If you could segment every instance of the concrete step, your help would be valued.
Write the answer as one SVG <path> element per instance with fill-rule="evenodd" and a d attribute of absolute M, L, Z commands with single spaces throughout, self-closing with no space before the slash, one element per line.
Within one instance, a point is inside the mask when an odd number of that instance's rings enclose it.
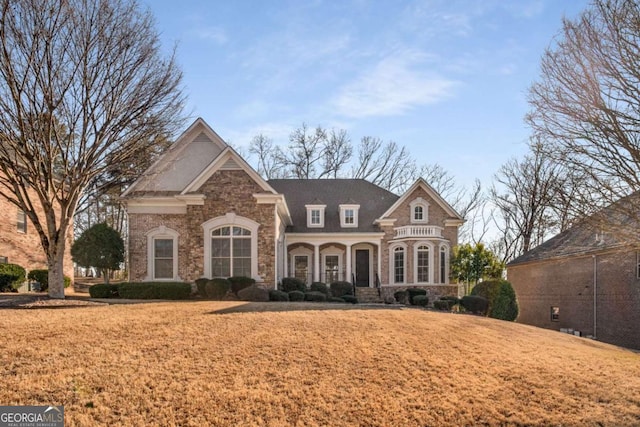
<path fill-rule="evenodd" d="M 384 300 L 380 297 L 379 290 L 376 288 L 356 287 L 356 296 L 359 302 L 366 303 L 382 303 Z"/>

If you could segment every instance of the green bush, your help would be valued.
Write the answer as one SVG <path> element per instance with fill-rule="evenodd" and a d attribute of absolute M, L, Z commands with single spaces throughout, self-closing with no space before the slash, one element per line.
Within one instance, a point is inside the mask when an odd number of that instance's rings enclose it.
<path fill-rule="evenodd" d="M 395 299 L 398 303 L 407 304 L 409 303 L 408 296 L 408 294 L 406 290 L 400 290 L 402 291 L 397 291 L 393 294 Z"/>
<path fill-rule="evenodd" d="M 239 291 L 248 287 L 252 285 L 255 285 L 256 281 L 251 277 L 239 276 L 232 277 L 227 278 L 231 284 L 231 289 L 233 293 L 237 295 Z"/>
<path fill-rule="evenodd" d="M 451 306 L 453 306 L 460 303 L 460 299 L 456 296 L 449 295 L 445 295 L 445 296 L 440 297 L 440 300 L 449 301 L 451 302 Z"/>
<path fill-rule="evenodd" d="M 220 278 L 216 278 L 208 281 L 205 285 L 205 294 L 208 298 L 216 300 L 220 300 L 226 295 L 229 290 L 231 286 L 230 282 L 226 279 Z"/>
<path fill-rule="evenodd" d="M 6 263 L 8 264 L 0 264 L 0 292 L 15 292 L 20 285 L 25 281 L 26 272 L 24 268 L 16 264 Z"/>
<path fill-rule="evenodd" d="M 337 281 L 330 284 L 331 295 L 335 297 L 342 297 L 345 295 L 349 295 L 353 296 L 353 287 L 350 282 L 342 281 Z"/>
<path fill-rule="evenodd" d="M 453 305 L 451 300 L 439 299 L 441 300 L 435 300 L 433 304 L 435 309 L 441 310 L 444 311 L 450 311 Z"/>
<path fill-rule="evenodd" d="M 206 297 L 206 288 L 205 290 L 206 285 L 209 280 L 210 279 L 202 277 L 195 280 L 195 282 L 199 296 Z"/>
<path fill-rule="evenodd" d="M 310 291 L 305 293 L 305 301 L 320 302 L 326 302 L 327 298 L 327 295 L 321 292 L 317 291 Z"/>
<path fill-rule="evenodd" d="M 40 291 L 48 291 L 48 269 L 35 269 L 28 272 L 27 279 L 40 284 Z M 63 276 L 63 282 L 64 288 L 68 288 L 71 284 L 71 278 L 67 276 Z"/>
<path fill-rule="evenodd" d="M 473 289 L 470 295 L 481 296 L 488 300 L 488 304 L 487 315 L 493 318 L 512 321 L 516 319 L 518 314 L 518 306 L 514 290 L 510 282 L 500 279 L 494 280 L 487 280 L 476 285 Z"/>
<path fill-rule="evenodd" d="M 358 298 L 352 295 L 344 295 L 340 298 L 342 299 L 347 303 L 357 304 L 358 302 Z"/>
<path fill-rule="evenodd" d="M 470 295 L 462 297 L 462 298 L 460 303 L 465 310 L 471 312 L 475 314 L 486 314 L 488 307 L 488 300 L 480 296 Z"/>
<path fill-rule="evenodd" d="M 89 293 L 92 298 L 118 298 L 119 296 L 118 288 L 119 284 L 108 284 L 102 283 L 104 284 L 96 284 L 89 287 Z"/>
<path fill-rule="evenodd" d="M 343 298 L 335 297 L 329 297 L 328 300 L 328 302 L 341 303 L 345 303 L 345 300 Z"/>
<path fill-rule="evenodd" d="M 415 295 L 413 298 L 413 305 L 424 307 L 428 306 L 429 300 L 429 299 L 427 295 Z"/>
<path fill-rule="evenodd" d="M 263 287 L 255 284 L 240 290 L 238 293 L 238 298 L 243 301 L 261 302 L 265 302 L 269 301 L 269 294 L 268 290 Z"/>
<path fill-rule="evenodd" d="M 289 294 L 283 291 L 279 290 L 270 290 L 269 293 L 269 300 L 272 301 L 289 301 Z"/>
<path fill-rule="evenodd" d="M 292 277 L 282 278 L 280 288 L 286 292 L 299 291 L 303 293 L 307 290 L 306 285 L 303 281 L 297 278 Z"/>
<path fill-rule="evenodd" d="M 325 283 L 321 282 L 313 282 L 310 287 L 310 291 L 320 292 L 326 295 L 326 297 L 329 293 L 329 291 L 328 287 Z"/>
<path fill-rule="evenodd" d="M 189 283 L 177 282 L 141 282 L 139 283 L 122 283 L 118 284 L 118 293 L 121 298 L 128 299 L 166 299 L 170 300 L 189 299 L 191 291 L 191 286 Z"/>
<path fill-rule="evenodd" d="M 490 317 L 502 320 L 513 321 L 518 317 L 519 309 L 516 297 L 515 292 L 510 282 L 504 281 L 501 285 L 498 294 L 495 299 L 491 308 Z"/>
<path fill-rule="evenodd" d="M 290 301 L 304 301 L 305 297 L 305 293 L 297 290 L 292 291 L 288 292 L 288 296 Z"/>
<path fill-rule="evenodd" d="M 409 288 L 405 291 L 407 291 L 409 302 L 412 305 L 417 305 L 414 301 L 415 296 L 426 296 L 427 293 L 425 289 L 419 288 Z"/>

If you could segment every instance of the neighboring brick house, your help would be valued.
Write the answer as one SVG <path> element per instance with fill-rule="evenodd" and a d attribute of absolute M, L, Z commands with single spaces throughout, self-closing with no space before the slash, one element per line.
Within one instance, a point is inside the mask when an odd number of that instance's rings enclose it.
<path fill-rule="evenodd" d="M 28 271 L 35 269 L 47 269 L 46 257 L 41 245 L 39 235 L 23 211 L 0 195 L 0 263 L 10 263 L 20 265 Z M 70 254 L 70 249 L 72 232 L 71 228 L 65 254 L 64 267 L 64 274 L 73 278 L 73 266 Z M 37 200 L 37 196 L 33 194 L 32 200 Z M 43 213 L 40 217 L 44 217 Z"/>
<path fill-rule="evenodd" d="M 121 196 L 129 215 L 129 274 L 132 281 L 159 280 L 183 280 L 191 282 L 200 277 L 251 276 L 268 287 L 275 288 L 282 277 L 295 276 L 308 282 L 346 280 L 361 288 L 382 288 L 382 297 L 409 286 L 424 286 L 432 296 L 457 294 L 458 286 L 449 282 L 449 258 L 452 248 L 457 244 L 458 228 L 464 221 L 422 178 L 400 197 L 364 180 L 348 179 L 299 180 L 295 179 L 264 180 L 201 119 L 197 119 L 159 160 L 152 166 Z"/>
<path fill-rule="evenodd" d="M 520 308 L 518 322 L 550 329 L 579 331 L 582 335 L 594 337 L 601 341 L 640 350 L 640 254 L 634 244 L 620 242 L 623 234 L 597 231 L 590 222 L 586 221 L 561 233 L 509 263 L 507 267 L 507 275 L 515 290 Z"/>

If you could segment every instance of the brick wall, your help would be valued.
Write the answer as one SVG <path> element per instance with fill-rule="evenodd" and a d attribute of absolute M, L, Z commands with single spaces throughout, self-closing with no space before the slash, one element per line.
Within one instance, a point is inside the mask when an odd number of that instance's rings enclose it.
<path fill-rule="evenodd" d="M 274 287 L 276 278 L 275 253 L 275 204 L 258 204 L 252 194 L 263 192 L 259 185 L 244 171 L 236 170 L 219 170 L 197 191 L 206 196 L 204 205 L 191 205 L 187 207 L 187 214 L 129 214 L 129 235 L 130 281 L 141 281 L 147 279 L 147 241 L 146 232 L 163 224 L 181 234 L 178 240 L 179 247 L 178 274 L 182 280 L 189 281 L 208 275 L 204 270 L 204 237 L 202 223 L 233 211 L 236 215 L 248 218 L 260 224 L 257 240 L 258 250 L 258 274 L 267 286 Z"/>
<path fill-rule="evenodd" d="M 35 269 L 47 269 L 46 256 L 40 242 L 38 234 L 30 220 L 27 217 L 27 228 L 26 233 L 17 230 L 17 218 L 18 208 L 4 198 L 0 196 L 0 257 L 7 257 L 9 263 L 17 264 L 23 267 L 28 271 Z M 70 253 L 70 249 L 72 242 L 73 228 L 70 226 L 67 236 L 67 242 L 65 250 L 64 269 L 64 274 L 73 278 L 73 265 Z M 44 216 L 40 210 L 39 217 L 43 218 Z M 33 198 L 35 201 L 35 193 Z"/>
<path fill-rule="evenodd" d="M 508 280 L 514 285 L 520 308 L 518 322 L 550 329 L 570 328 L 581 331 L 585 335 L 594 335 L 594 256 L 585 256 L 528 263 L 508 267 Z M 598 340 L 631 348 L 640 349 L 640 281 L 636 276 L 636 252 L 631 250 L 603 253 L 595 255 L 596 283 L 596 329 L 595 334 Z M 559 320 L 555 322 L 551 320 L 550 310 L 552 306 L 559 307 Z"/>

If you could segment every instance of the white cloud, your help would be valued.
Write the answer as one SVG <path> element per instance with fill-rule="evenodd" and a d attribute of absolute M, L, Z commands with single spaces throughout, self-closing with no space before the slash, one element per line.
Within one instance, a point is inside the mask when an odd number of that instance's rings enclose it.
<path fill-rule="evenodd" d="M 210 26 L 197 26 L 189 32 L 193 35 L 198 38 L 206 41 L 210 41 L 218 45 L 222 45 L 226 43 L 228 39 L 226 32 L 222 28 Z"/>
<path fill-rule="evenodd" d="M 442 77 L 435 73 L 424 70 L 425 55 L 414 52 L 406 52 L 385 57 L 371 69 L 364 72 L 357 80 L 342 87 L 339 93 L 332 102 L 339 113 L 348 117 L 359 118 L 363 117 L 399 115 L 415 107 L 439 102 L 451 96 L 458 83 L 453 80 Z"/>

